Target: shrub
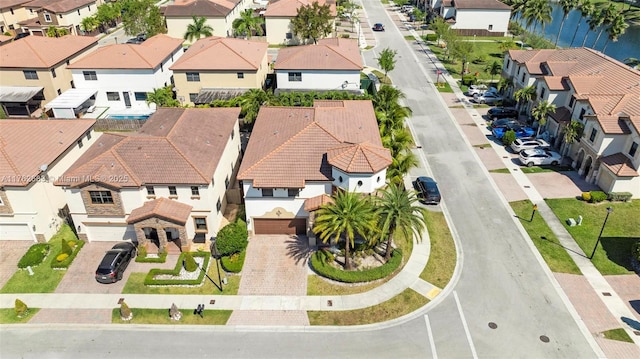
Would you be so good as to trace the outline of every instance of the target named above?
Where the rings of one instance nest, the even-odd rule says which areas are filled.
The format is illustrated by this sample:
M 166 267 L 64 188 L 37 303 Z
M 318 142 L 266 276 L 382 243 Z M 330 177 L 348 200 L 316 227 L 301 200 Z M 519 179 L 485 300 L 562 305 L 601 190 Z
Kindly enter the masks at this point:
M 482 64 L 486 62 L 487 60 L 487 55 L 485 54 L 480 54 L 478 55 L 471 61 L 475 64 Z
M 341 34 L 340 37 L 343 38 L 350 38 L 350 35 L 348 34 Z
M 51 268 L 68 268 L 84 245 L 85 245 L 85 241 L 77 241 L 75 246 L 72 251 L 72 253 L 67 256 L 64 260 L 59 261 L 57 260 L 62 254 L 66 254 L 61 251 L 56 258 L 56 261 L 52 261 L 50 265 L 51 265 Z
M 625 202 L 629 201 L 632 197 L 632 193 L 628 192 L 610 192 L 608 195 L 608 200 L 613 201 L 620 201 Z
M 161 249 L 158 252 L 158 257 L 148 257 L 146 246 L 142 245 L 138 245 L 138 254 L 135 259 L 136 262 L 141 263 L 165 263 L 167 256 L 167 252 Z
M 511 130 L 509 130 L 505 132 L 502 138 L 502 142 L 505 146 L 509 146 L 510 145 L 515 141 L 516 137 L 515 131 Z
M 426 37 L 426 41 L 437 41 L 437 37 L 438 38 L 436 34 L 427 34 Z
M 334 280 L 347 283 L 369 282 L 386 277 L 394 272 L 400 265 L 402 261 L 402 253 L 400 249 L 394 249 L 391 257 L 388 262 L 379 267 L 371 269 L 359 271 L 346 271 L 333 267 L 327 261 L 330 257 L 322 250 L 316 251 L 311 257 L 311 265 L 315 272 L 321 276 Z
M 188 252 L 185 252 L 184 255 L 183 261 L 185 270 L 189 272 L 194 272 L 198 267 L 198 266 L 192 255 Z
M 182 279 L 156 279 L 155 276 L 165 274 L 173 276 L 178 276 L 182 268 L 182 263 L 184 256 L 187 252 L 183 252 L 178 259 L 178 260 L 174 269 L 159 269 L 155 268 L 150 270 L 144 280 L 144 285 L 200 285 L 205 275 L 206 269 L 208 268 L 208 264 L 211 257 L 208 252 L 199 252 L 189 253 L 194 257 L 203 257 L 204 261 L 202 265 L 203 270 L 200 273 L 197 279 L 192 279 L 188 280 Z
M 462 75 L 462 84 L 467 86 L 476 84 L 477 82 L 477 78 L 472 74 Z
M 77 241 L 75 240 L 70 240 L 66 242 L 68 243 L 68 245 L 73 249 L 77 245 Z
M 632 245 L 632 257 L 636 259 L 636 260 L 640 262 L 640 241 L 638 241 Z
M 233 273 L 237 273 L 241 272 L 245 259 L 246 251 L 241 251 L 241 252 L 233 254 L 230 256 L 226 256 L 221 259 L 223 269 L 227 272 Z
M 32 245 L 18 263 L 18 267 L 22 269 L 39 265 L 42 262 L 49 252 L 50 248 L 50 245 L 46 243 L 38 243 L 33 245 Z
M 601 191 L 591 191 L 591 200 L 589 200 L 593 203 L 598 203 L 603 201 L 607 199 L 607 194 Z
M 22 301 L 19 299 L 15 299 L 14 308 L 14 310 L 16 314 L 19 318 L 21 318 L 28 314 L 28 308 L 26 304 Z
M 60 253 L 65 253 L 70 256 L 73 251 L 71 247 L 68 243 L 64 238 L 62 238 L 61 243 L 61 249 Z
M 248 234 L 245 222 L 241 220 L 237 220 L 236 222 L 228 224 L 219 231 L 216 240 L 216 246 L 220 255 L 227 256 L 243 251 L 248 246 Z
M 68 258 L 70 256 L 66 253 L 61 253 L 56 257 L 56 261 L 59 262 L 61 262 Z
M 592 201 L 591 200 L 591 193 L 589 192 L 582 192 L 582 200 L 588 202 Z
M 131 310 L 125 302 L 124 301 L 121 303 L 120 310 L 120 316 L 122 320 L 126 320 L 127 321 L 132 319 L 133 318 L 133 314 Z

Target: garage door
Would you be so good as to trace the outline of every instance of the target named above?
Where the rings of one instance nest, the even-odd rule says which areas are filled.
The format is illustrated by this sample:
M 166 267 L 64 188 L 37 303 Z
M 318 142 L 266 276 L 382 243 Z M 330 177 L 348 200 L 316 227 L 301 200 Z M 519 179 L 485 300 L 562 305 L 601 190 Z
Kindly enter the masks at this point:
M 4 223 L 0 225 L 0 240 L 26 240 L 33 241 L 34 237 L 28 225 L 26 224 L 10 224 Z
M 306 218 L 296 218 L 292 219 L 254 219 L 254 234 L 297 234 L 302 235 L 306 234 Z
M 135 233 L 133 226 L 128 226 L 125 224 L 120 225 L 87 225 L 87 236 L 89 241 L 110 241 L 129 240 L 133 240 L 136 238 Z

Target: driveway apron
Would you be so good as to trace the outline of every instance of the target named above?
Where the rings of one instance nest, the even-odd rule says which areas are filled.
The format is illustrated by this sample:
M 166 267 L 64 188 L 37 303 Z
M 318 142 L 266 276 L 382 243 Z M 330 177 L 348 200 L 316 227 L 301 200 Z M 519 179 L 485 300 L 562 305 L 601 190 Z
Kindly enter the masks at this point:
M 16 241 L 4 240 L 0 242 L 0 288 L 4 286 L 17 270 L 19 270 L 17 266 L 18 262 L 27 251 L 29 247 L 36 243 L 29 241 Z

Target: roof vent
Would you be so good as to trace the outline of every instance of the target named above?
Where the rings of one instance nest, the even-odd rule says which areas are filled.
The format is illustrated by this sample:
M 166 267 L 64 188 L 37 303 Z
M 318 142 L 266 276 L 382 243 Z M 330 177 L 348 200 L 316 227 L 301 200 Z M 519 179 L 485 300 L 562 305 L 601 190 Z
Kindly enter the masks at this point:
M 112 169 L 114 167 L 114 163 L 112 161 L 111 165 Z
M 139 145 L 138 150 L 141 150 L 143 148 L 140 146 Z
M 59 130 L 59 133 L 63 133 L 63 130 Z
M 59 144 L 63 144 L 63 142 L 61 141 L 59 141 Z
M 160 125 L 160 129 L 164 129 L 164 125 Z
M 208 140 L 206 140 L 206 144 L 210 144 L 210 141 Z
M 273 133 L 273 135 L 277 135 L 278 133 L 278 132 L 276 129 Z
M 98 144 L 100 148 L 101 147 L 105 145 L 101 142 Z

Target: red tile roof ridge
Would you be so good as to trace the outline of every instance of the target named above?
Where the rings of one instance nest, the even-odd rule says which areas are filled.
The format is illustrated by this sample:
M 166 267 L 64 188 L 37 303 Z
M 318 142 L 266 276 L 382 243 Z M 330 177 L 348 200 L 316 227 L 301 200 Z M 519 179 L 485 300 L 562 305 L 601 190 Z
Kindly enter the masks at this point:
M 31 42 L 26 42 L 25 45 L 29 47 L 34 52 L 36 57 L 44 64 L 47 64 L 47 60 L 46 62 L 45 59 L 41 57 L 39 51 L 35 51 L 37 50 L 32 46 Z
M 207 176 L 202 173 L 189 159 L 180 149 L 176 147 L 174 143 L 172 141 L 167 138 L 176 127 L 175 124 L 164 139 L 185 161 L 188 165 L 192 167 L 194 170 L 204 181 L 206 183 L 208 182 L 207 177 Z M 180 119 L 177 120 L 176 123 L 180 121 Z
M 141 53 L 138 49 L 142 49 L 143 48 L 138 45 L 128 44 L 124 44 L 128 46 L 130 50 L 131 50 L 139 56 L 143 61 L 144 62 L 152 68 L 154 67 L 148 60 L 146 56 Z
M 226 47 L 232 52 L 236 54 L 251 66 L 257 70 L 260 67 L 257 67 L 249 60 L 247 58 L 236 51 L 225 42 L 227 41 L 223 41 L 221 40 L 220 43 Z M 220 38 L 222 39 L 224 38 Z
M 119 163 L 127 172 L 130 177 L 134 180 L 137 185 L 141 185 L 141 180 L 137 177 L 135 176 L 135 172 L 131 169 L 117 152 L 116 149 L 122 146 L 124 141 L 120 141 L 119 143 L 112 147 L 109 151 L 111 151 L 113 155 Z
M 13 162 L 9 156 L 5 149 L 4 142 L 2 147 L 1 145 L 0 148 L 0 152 L 6 160 L 9 165 L 14 172 L 15 174 L 19 174 L 21 172 Z M 0 141 L 1 140 L 4 138 L 0 137 Z

